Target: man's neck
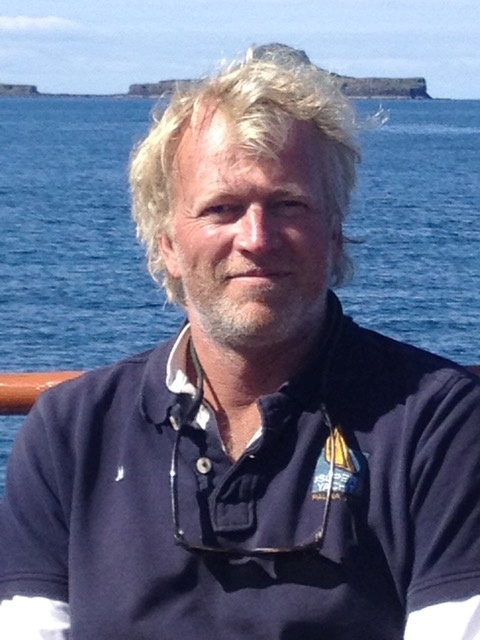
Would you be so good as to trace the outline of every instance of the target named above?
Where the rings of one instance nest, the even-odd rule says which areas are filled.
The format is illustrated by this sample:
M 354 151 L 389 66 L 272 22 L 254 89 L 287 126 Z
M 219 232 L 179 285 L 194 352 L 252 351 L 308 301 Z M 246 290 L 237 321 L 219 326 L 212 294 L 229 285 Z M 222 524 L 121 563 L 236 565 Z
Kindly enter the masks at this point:
M 221 436 L 231 459 L 238 459 L 251 438 L 261 425 L 261 419 L 257 403 L 258 397 L 272 393 L 302 368 L 319 336 L 318 331 L 311 331 L 309 335 L 284 343 L 244 349 L 232 348 L 214 342 L 193 324 L 191 328 L 192 339 L 204 373 L 204 396 L 216 414 Z M 190 369 L 189 376 L 194 372 Z
M 309 339 L 299 339 L 292 342 L 249 349 L 230 348 L 224 345 L 218 345 L 192 329 L 192 338 L 208 384 L 219 397 L 223 398 L 227 405 L 255 401 L 261 396 L 273 392 L 284 382 L 292 377 L 303 365 L 311 352 L 312 347 L 318 339 L 318 335 L 312 334 Z

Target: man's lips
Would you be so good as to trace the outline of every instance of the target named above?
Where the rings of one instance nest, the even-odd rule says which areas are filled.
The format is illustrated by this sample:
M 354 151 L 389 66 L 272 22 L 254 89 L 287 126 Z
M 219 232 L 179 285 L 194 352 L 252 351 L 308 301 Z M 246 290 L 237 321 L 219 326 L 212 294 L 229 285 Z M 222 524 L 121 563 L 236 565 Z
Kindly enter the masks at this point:
M 226 275 L 226 278 L 230 280 L 233 279 L 276 279 L 287 277 L 292 273 L 290 271 L 282 269 L 250 269 L 248 270 L 241 271 L 234 273 L 230 273 Z

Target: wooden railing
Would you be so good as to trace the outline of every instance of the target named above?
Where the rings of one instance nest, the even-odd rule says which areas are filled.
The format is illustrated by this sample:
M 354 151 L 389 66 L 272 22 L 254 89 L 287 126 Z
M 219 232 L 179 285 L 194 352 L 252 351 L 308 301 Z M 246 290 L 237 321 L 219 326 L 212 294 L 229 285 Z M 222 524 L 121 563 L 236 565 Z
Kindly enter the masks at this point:
M 37 398 L 43 391 L 56 385 L 66 380 L 80 376 L 84 372 L 80 371 L 58 371 L 46 372 L 0 373 L 0 415 L 23 415 L 27 413 Z M 480 365 L 473 365 L 465 367 L 480 377 Z
M 22 415 L 27 413 L 37 398 L 43 391 L 56 385 L 63 381 L 77 377 L 83 373 L 82 371 L 56 371 L 42 372 L 37 372 L 5 373 L 0 373 L 0 415 Z

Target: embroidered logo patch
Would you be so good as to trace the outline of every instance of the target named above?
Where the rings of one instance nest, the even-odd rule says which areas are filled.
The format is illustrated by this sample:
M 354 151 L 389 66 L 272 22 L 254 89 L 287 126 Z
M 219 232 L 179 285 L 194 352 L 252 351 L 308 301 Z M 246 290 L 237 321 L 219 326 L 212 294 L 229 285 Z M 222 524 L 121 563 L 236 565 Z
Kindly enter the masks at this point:
M 344 499 L 348 496 L 359 495 L 362 491 L 367 469 L 367 454 L 348 448 L 340 429 L 336 426 L 332 435 L 328 437 L 316 465 L 312 488 L 312 500 L 325 500 L 331 485 L 331 499 Z M 332 455 L 334 468 L 333 479 L 331 479 Z

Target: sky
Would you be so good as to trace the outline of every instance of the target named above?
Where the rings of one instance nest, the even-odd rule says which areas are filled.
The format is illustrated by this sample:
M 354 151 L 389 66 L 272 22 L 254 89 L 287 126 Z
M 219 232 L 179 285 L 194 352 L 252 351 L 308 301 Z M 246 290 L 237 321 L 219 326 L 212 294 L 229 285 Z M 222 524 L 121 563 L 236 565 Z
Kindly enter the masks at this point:
M 313 62 L 333 72 L 356 77 L 425 77 L 429 94 L 435 98 L 480 99 L 480 0 L 87 0 L 0 0 L 0 83 L 36 85 L 41 93 L 111 94 L 128 92 L 129 84 L 198 77 L 215 71 L 219 63 L 237 58 L 251 45 L 279 42 L 305 50 Z

